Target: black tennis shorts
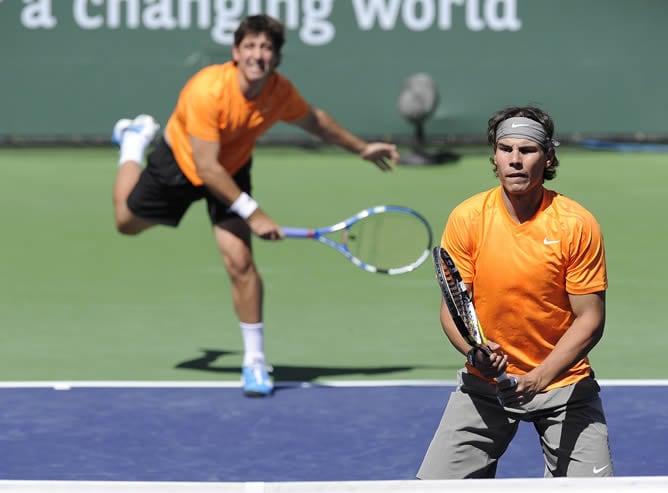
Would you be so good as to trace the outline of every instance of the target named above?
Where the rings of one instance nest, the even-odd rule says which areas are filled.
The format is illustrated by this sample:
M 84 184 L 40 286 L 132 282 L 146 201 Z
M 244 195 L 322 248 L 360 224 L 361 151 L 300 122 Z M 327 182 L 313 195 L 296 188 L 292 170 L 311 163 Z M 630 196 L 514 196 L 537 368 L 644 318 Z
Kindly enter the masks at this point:
M 212 224 L 218 224 L 232 217 L 239 217 L 234 213 L 228 211 L 229 205 L 220 200 L 204 186 L 196 186 L 192 184 L 179 168 L 171 149 L 162 137 L 148 156 L 146 168 L 142 172 L 138 181 L 127 200 L 128 207 L 136 215 L 153 223 L 176 227 L 192 203 L 201 199 L 206 199 L 209 217 Z M 232 177 L 242 191 L 251 194 L 251 180 L 250 173 L 252 158 Z

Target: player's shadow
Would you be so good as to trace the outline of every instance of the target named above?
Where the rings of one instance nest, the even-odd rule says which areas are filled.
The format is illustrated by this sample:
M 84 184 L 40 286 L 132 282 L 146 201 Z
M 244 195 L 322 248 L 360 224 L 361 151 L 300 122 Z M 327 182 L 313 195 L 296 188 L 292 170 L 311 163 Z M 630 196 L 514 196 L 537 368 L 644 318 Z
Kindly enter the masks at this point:
M 375 376 L 415 370 L 419 367 L 405 365 L 374 367 L 329 367 L 274 365 L 272 375 L 276 381 L 291 382 L 310 382 L 320 378 L 355 375 L 360 376 Z M 239 364 L 229 365 L 223 365 L 218 361 L 228 356 L 238 356 L 242 352 L 210 349 L 201 349 L 203 355 L 177 364 L 175 368 L 226 374 L 238 375 L 240 371 Z M 426 368 L 424 365 L 419 368 Z

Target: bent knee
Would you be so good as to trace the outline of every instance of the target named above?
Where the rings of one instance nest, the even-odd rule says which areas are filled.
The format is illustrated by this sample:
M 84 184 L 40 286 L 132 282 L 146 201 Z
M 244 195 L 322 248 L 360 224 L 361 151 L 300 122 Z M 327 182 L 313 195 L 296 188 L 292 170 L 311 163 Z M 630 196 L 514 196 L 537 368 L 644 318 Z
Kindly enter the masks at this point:
M 125 222 L 120 222 L 116 221 L 116 228 L 117 232 L 123 235 L 129 236 L 133 236 L 138 234 L 142 231 L 133 225 L 133 224 Z
M 117 232 L 123 235 L 137 235 L 142 229 L 138 227 L 138 223 L 137 219 L 127 206 L 124 201 L 121 201 L 114 198 L 114 216 L 115 228 Z
M 120 215 L 117 214 L 115 218 L 115 226 L 118 233 L 128 236 L 133 236 L 140 233 L 152 225 L 151 224 L 131 214 L 127 215 L 124 214 Z

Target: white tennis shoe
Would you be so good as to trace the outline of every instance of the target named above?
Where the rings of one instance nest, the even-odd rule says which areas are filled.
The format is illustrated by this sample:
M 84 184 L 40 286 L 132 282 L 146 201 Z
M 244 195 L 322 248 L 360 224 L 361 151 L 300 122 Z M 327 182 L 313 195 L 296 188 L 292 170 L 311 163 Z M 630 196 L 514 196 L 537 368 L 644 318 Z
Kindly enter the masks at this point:
M 142 114 L 132 119 L 124 118 L 117 121 L 112 132 L 112 143 L 120 147 L 126 132 L 132 132 L 142 136 L 146 145 L 150 144 L 155 137 L 160 127 L 156 120 L 151 116 L 146 114 Z

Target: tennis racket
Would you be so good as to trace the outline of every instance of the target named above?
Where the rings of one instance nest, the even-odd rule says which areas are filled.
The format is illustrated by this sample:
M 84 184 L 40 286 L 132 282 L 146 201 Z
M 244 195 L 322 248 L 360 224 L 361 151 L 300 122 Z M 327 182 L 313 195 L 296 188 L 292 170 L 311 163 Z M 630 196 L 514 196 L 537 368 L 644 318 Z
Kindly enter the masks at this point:
M 287 238 L 312 239 L 332 247 L 357 266 L 368 272 L 395 275 L 411 272 L 421 265 L 428 257 L 432 244 L 432 230 L 427 220 L 416 211 L 406 207 L 385 205 L 365 209 L 346 219 L 330 226 L 314 229 L 290 227 L 281 227 Z
M 465 284 L 453 260 L 444 248 L 437 246 L 432 250 L 436 276 L 444 299 L 451 316 L 459 332 L 470 345 L 480 349 L 489 355 L 491 351 L 486 345 L 487 341 Z M 505 372 L 495 378 L 500 382 L 508 379 Z

